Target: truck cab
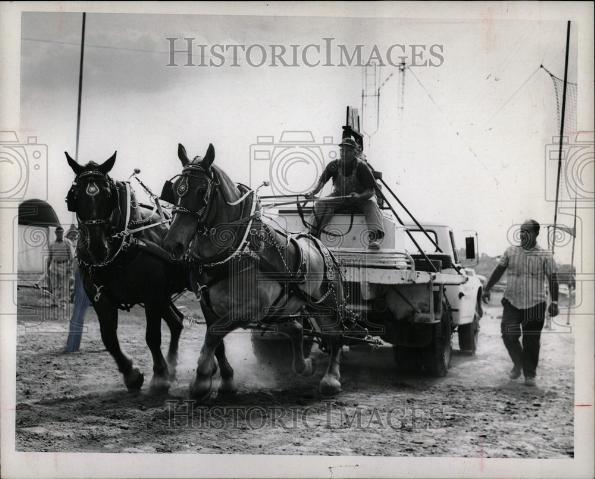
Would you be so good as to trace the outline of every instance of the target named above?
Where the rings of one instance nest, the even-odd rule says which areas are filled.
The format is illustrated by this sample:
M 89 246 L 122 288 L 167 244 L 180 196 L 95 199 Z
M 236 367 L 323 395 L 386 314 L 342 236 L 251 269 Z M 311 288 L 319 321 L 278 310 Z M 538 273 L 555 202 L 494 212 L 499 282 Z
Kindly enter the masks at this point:
M 453 325 L 458 326 L 472 323 L 477 315 L 482 316 L 481 302 L 482 284 L 472 268 L 464 267 L 462 263 L 462 259 L 473 260 L 476 256 L 474 241 L 472 251 L 466 250 L 466 258 L 459 258 L 453 231 L 450 226 L 442 224 L 424 223 L 423 230 L 416 224 L 397 225 L 397 248 L 411 255 L 414 260 L 417 270 L 433 271 L 436 267 L 442 274 L 459 275 L 466 279 L 460 284 L 445 285 L 445 294 L 451 309 Z M 429 266 L 426 257 L 434 264 Z M 424 255 L 419 251 L 418 246 L 422 249 Z M 466 243 L 469 247 L 469 237 Z

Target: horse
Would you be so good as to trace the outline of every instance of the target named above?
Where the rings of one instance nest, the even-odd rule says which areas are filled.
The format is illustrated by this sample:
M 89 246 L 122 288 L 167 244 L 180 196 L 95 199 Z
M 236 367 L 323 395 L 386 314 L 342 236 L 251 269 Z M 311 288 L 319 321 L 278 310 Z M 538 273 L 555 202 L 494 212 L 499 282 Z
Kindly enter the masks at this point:
M 333 395 L 341 391 L 340 364 L 345 305 L 340 268 L 330 252 L 318 239 L 306 234 L 291 235 L 263 215 L 255 191 L 241 184 L 236 185 L 222 169 L 214 165 L 215 149 L 211 143 L 204 157 L 196 156 L 191 162 L 183 145 L 178 144 L 178 156 L 183 168 L 181 173 L 165 183 L 161 197 L 172 204 L 173 220 L 163 245 L 177 259 L 184 259 L 191 265 L 190 286 L 198 295 L 207 327 L 196 370 L 196 376 L 190 386 L 190 396 L 199 401 L 208 398 L 212 391 L 214 374 L 220 369 L 220 394 L 235 393 L 234 372 L 226 357 L 223 339 L 228 333 L 239 327 L 251 329 L 285 324 L 290 335 L 294 370 L 305 377 L 314 373 L 312 358 L 303 358 L 303 325 L 295 316 L 305 318 L 319 334 L 323 347 L 329 351 L 328 365 L 318 387 L 322 395 Z
M 102 341 L 114 359 L 129 391 L 140 391 L 145 377 L 121 349 L 117 337 L 118 309 L 129 309 L 138 303 L 144 305 L 146 320 L 146 342 L 151 352 L 153 361 L 153 376 L 150 383 L 150 390 L 157 393 L 166 392 L 175 376 L 179 340 L 183 327 L 183 316 L 171 300 L 172 295 L 186 290 L 186 270 L 183 264 L 170 261 L 171 257 L 161 246 L 167 231 L 166 221 L 146 207 L 137 203 L 134 192 L 129 183 L 112 180 L 108 174 L 115 164 L 117 151 L 101 165 L 91 161 L 84 166 L 79 164 L 65 151 L 68 164 L 76 175 L 66 199 L 68 210 L 76 213 L 81 237 L 77 244 L 77 259 L 85 290 L 98 316 Z M 166 362 L 161 351 L 161 321 L 162 317 L 170 329 L 171 336 Z

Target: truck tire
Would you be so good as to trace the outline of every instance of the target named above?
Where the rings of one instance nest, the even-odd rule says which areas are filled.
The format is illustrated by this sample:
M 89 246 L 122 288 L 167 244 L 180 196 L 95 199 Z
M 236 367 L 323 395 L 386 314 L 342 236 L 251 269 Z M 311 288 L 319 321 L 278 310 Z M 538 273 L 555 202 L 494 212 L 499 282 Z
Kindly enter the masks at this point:
M 263 334 L 259 331 L 252 331 L 251 336 L 252 349 L 256 358 L 259 363 L 280 371 L 291 371 L 293 367 L 293 357 L 290 338 L 285 334 L 281 333 Z M 304 338 L 303 343 L 303 347 L 304 357 L 309 357 L 313 346 L 313 342 L 311 338 Z
M 458 327 L 458 334 L 460 351 L 470 355 L 475 355 L 477 349 L 479 329 L 479 314 L 476 306 L 476 311 L 472 322 Z
M 433 336 L 432 341 L 423 354 L 425 369 L 432 377 L 444 377 L 447 373 L 451 362 L 452 344 L 452 321 L 450 312 L 447 305 L 443 303 L 443 312 L 440 324 L 433 325 Z

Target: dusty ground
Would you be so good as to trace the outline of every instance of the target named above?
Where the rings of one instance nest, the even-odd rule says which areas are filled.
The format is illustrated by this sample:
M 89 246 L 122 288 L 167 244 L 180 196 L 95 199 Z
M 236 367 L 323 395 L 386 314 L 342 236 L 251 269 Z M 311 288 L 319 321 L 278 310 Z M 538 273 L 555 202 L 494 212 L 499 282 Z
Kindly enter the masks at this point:
M 565 458 L 573 455 L 573 335 L 559 325 L 554 333 L 543 333 L 538 387 L 532 388 L 506 378 L 511 366 L 499 334 L 500 308 L 496 297 L 482 320 L 479 352 L 474 358 L 455 353 L 449 375 L 442 379 L 396 374 L 390 348 L 353 348 L 346 353 L 343 364 L 343 392 L 331 400 L 320 397 L 316 389 L 323 372 L 324 358 L 319 354 L 314 378 L 276 377 L 256 362 L 247 333 L 232 333 L 227 341 L 229 360 L 236 370 L 239 393 L 235 398 L 213 398 L 206 407 L 184 403 L 204 332 L 202 324 L 188 324 L 182 336 L 178 379 L 166 396 L 149 395 L 147 386 L 151 375 L 150 354 L 145 344 L 143 310 L 121 313 L 119 335 L 123 348 L 146 375 L 142 393 L 128 394 L 111 357 L 103 348 L 95 313 L 89 311 L 80 354 L 61 354 L 67 332 L 67 320 L 56 318 L 40 319 L 35 290 L 20 290 L 18 323 L 16 444 L 18 451 L 171 452 L 423 456 Z M 170 339 L 164 332 L 164 343 Z

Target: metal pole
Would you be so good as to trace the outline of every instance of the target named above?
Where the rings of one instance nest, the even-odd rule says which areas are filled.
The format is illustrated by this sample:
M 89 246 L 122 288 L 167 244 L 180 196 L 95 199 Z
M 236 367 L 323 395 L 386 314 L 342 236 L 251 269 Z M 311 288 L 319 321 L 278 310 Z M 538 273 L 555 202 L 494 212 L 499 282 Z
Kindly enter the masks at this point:
M 424 251 L 415 239 L 410 231 L 405 227 L 405 232 L 423 257 L 424 259 L 433 270 L 434 272 L 438 272 L 437 268 L 432 262 Z M 378 189 L 377 192 L 383 199 L 400 224 L 404 226 L 405 224 L 398 215 L 396 211 L 386 197 L 382 191 Z
M 81 110 L 81 100 L 82 92 L 83 74 L 84 52 L 85 36 L 86 12 L 83 12 L 82 17 L 81 49 L 80 52 L 79 80 L 78 91 L 77 118 L 76 135 L 76 139 L 75 160 L 78 161 L 79 145 L 80 128 Z
M 556 238 L 555 240 L 557 222 L 560 178 L 562 162 L 562 152 L 564 129 L 566 103 L 567 81 L 568 69 L 569 49 L 570 29 L 571 23 L 569 20 L 567 23 L 566 47 L 565 58 L 564 77 L 562 102 L 561 121 L 560 129 L 559 152 L 556 189 L 555 208 L 552 241 L 552 253 L 554 255 Z
M 363 134 L 363 124 L 364 106 L 364 90 L 362 87 L 361 104 L 361 114 L 362 118 L 361 125 L 361 129 L 358 131 Z
M 576 274 L 574 266 L 575 245 L 577 230 L 576 232 L 577 212 L 577 196 L 575 196 L 574 207 L 573 236 L 571 253 L 571 257 L 570 274 L 574 285 L 575 295 L 576 293 Z M 568 283 L 568 307 L 566 324 L 569 325 L 570 323 L 570 314 L 572 302 L 570 283 L 570 280 Z
M 393 191 L 386 183 L 383 179 L 379 179 L 382 183 L 399 204 L 413 221 L 419 229 L 436 248 L 439 253 L 443 253 L 442 249 L 439 246 L 431 237 L 423 227 Z

